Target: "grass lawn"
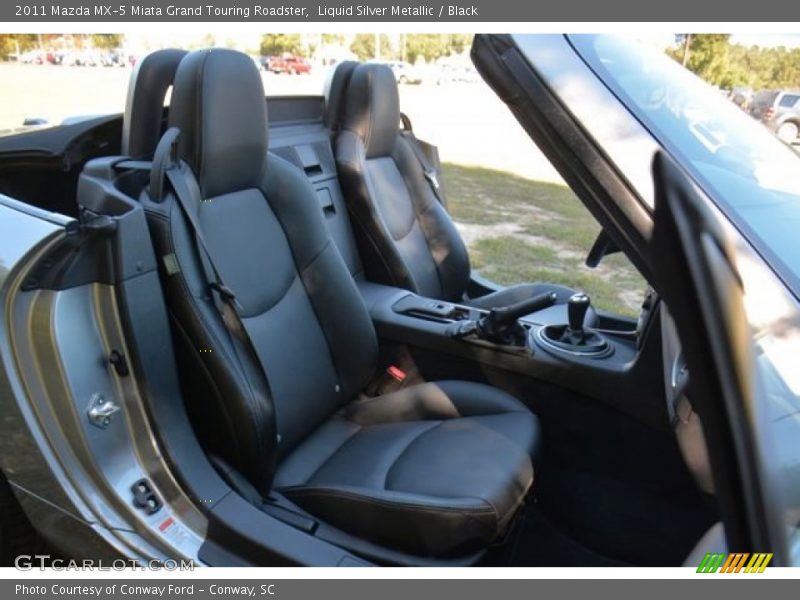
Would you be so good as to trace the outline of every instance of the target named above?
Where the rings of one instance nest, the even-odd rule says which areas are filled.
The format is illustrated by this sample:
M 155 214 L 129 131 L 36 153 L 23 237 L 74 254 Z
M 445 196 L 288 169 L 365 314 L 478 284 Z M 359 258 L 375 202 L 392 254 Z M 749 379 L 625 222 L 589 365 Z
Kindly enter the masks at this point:
M 503 284 L 537 281 L 563 284 L 588 293 L 596 306 L 631 316 L 638 314 L 646 282 L 621 253 L 606 257 L 597 269 L 589 269 L 584 263 L 587 254 L 600 229 L 598 224 L 569 188 L 562 185 L 534 181 L 501 171 L 447 163 L 443 165 L 443 174 L 450 211 L 467 244 L 474 269 L 483 276 Z

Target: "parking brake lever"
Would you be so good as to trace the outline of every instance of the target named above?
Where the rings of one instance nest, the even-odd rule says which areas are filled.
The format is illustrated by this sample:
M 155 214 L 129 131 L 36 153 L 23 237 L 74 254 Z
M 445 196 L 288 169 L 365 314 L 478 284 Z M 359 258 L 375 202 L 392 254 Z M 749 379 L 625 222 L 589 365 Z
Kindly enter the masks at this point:
M 482 338 L 492 342 L 511 345 L 524 345 L 524 330 L 517 320 L 524 316 L 547 308 L 555 304 L 557 300 L 557 294 L 553 292 L 539 294 L 533 297 L 505 307 L 494 308 L 476 324 L 476 332 Z

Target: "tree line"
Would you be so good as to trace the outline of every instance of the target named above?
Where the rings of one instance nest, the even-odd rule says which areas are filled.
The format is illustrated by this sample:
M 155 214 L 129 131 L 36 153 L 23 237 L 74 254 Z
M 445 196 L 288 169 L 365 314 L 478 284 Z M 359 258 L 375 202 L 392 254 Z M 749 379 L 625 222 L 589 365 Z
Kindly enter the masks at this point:
M 800 48 L 791 49 L 784 47 L 765 48 L 731 43 L 729 34 L 681 34 L 676 37 L 676 45 L 666 50 L 669 55 L 708 82 L 723 89 L 742 87 L 762 89 L 800 88 Z
M 334 45 L 348 48 L 360 60 L 369 60 L 379 55 L 383 60 L 404 60 L 414 64 L 420 59 L 429 62 L 441 57 L 464 52 L 472 43 L 472 34 L 403 34 L 394 37 L 384 34 L 358 34 L 351 36 L 340 34 L 322 34 L 319 39 L 323 45 Z M 317 45 L 299 34 L 264 34 L 262 38 L 259 50 L 262 56 L 277 55 L 288 53 L 304 56 L 313 56 Z
M 304 36 L 296 33 L 263 34 L 258 51 L 263 56 L 277 55 L 288 53 L 309 57 L 314 54 L 319 44 L 340 46 L 349 49 L 360 60 L 368 60 L 376 57 L 376 37 L 380 47 L 379 56 L 386 60 L 405 60 L 415 64 L 419 59 L 430 62 L 444 56 L 462 53 L 471 46 L 473 34 L 402 34 L 398 36 L 367 34 L 346 35 L 342 34 L 323 34 L 319 36 Z M 57 34 L 0 34 L 0 59 L 5 60 L 16 54 L 38 49 L 48 49 L 55 45 L 67 44 L 73 48 L 94 48 L 108 50 L 121 47 L 125 37 L 120 34 L 61 35 Z
M 40 49 L 46 49 L 57 44 L 64 45 L 66 36 L 69 37 L 70 46 L 77 49 L 90 48 L 105 50 L 111 50 L 121 47 L 125 37 L 121 34 L 104 34 L 0 34 L 0 60 L 6 60 L 17 53 L 24 53 L 31 50 Z

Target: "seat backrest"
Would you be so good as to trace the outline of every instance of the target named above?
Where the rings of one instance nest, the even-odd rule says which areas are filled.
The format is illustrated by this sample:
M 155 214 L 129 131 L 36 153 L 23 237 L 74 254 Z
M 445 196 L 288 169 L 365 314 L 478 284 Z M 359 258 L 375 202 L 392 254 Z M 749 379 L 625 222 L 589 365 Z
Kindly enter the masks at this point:
M 326 79 L 323 90 L 323 95 L 325 102 L 324 115 L 323 120 L 326 127 L 333 131 L 338 130 L 342 121 L 345 103 L 346 92 L 353 73 L 359 64 L 357 61 L 344 61 L 337 64 L 331 68 Z
M 164 114 L 164 103 L 167 92 L 173 83 L 176 70 L 186 51 L 178 49 L 163 49 L 152 52 L 138 61 L 132 72 L 129 85 L 123 122 L 122 147 L 121 154 L 137 159 L 150 159 L 161 136 Z
M 169 121 L 181 131 L 176 152 L 184 164 L 179 175 L 200 188 L 199 199 L 191 207 L 214 265 L 241 305 L 239 315 L 258 358 L 251 361 L 225 326 L 211 296 L 206 275 L 209 262 L 173 194 L 166 194 L 162 201 L 144 196 L 156 250 L 160 256 L 167 299 L 184 359 L 190 393 L 186 399 L 195 410 L 213 450 L 243 470 L 262 491 L 269 489 L 273 465 L 347 400 L 352 399 L 371 378 L 377 358 L 377 342 L 370 318 L 352 279 L 325 226 L 316 196 L 306 177 L 292 164 L 267 152 L 267 111 L 261 76 L 248 56 L 231 50 L 217 49 L 191 52 L 182 60 L 175 77 Z
M 337 137 L 335 151 L 340 180 L 359 244 L 367 275 L 376 281 L 402 287 L 429 297 L 448 300 L 461 300 L 469 283 L 470 267 L 466 248 L 449 215 L 438 201 L 409 142 L 400 132 L 400 113 L 398 88 L 392 71 L 385 64 L 360 64 L 353 72 L 348 87 L 341 131 Z

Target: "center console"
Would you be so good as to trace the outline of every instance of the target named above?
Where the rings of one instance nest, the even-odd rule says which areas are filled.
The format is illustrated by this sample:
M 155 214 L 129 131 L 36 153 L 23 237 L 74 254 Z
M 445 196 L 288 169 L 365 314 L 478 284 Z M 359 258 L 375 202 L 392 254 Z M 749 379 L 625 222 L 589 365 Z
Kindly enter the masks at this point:
M 658 334 L 658 327 L 651 327 L 653 298 L 648 296 L 639 320 L 621 318 L 598 311 L 590 312 L 591 300 L 586 294 L 574 294 L 567 304 L 555 306 L 555 295 L 542 294 L 514 305 L 487 310 L 419 296 L 406 290 L 360 281 L 359 287 L 380 337 L 388 341 L 463 358 L 482 364 L 552 382 L 596 397 L 607 395 L 612 404 L 614 392 L 623 387 L 632 387 L 631 392 L 642 382 L 636 375 L 648 376 L 653 371 L 641 367 L 640 363 L 658 359 L 651 355 L 660 344 L 645 344 L 646 340 Z

